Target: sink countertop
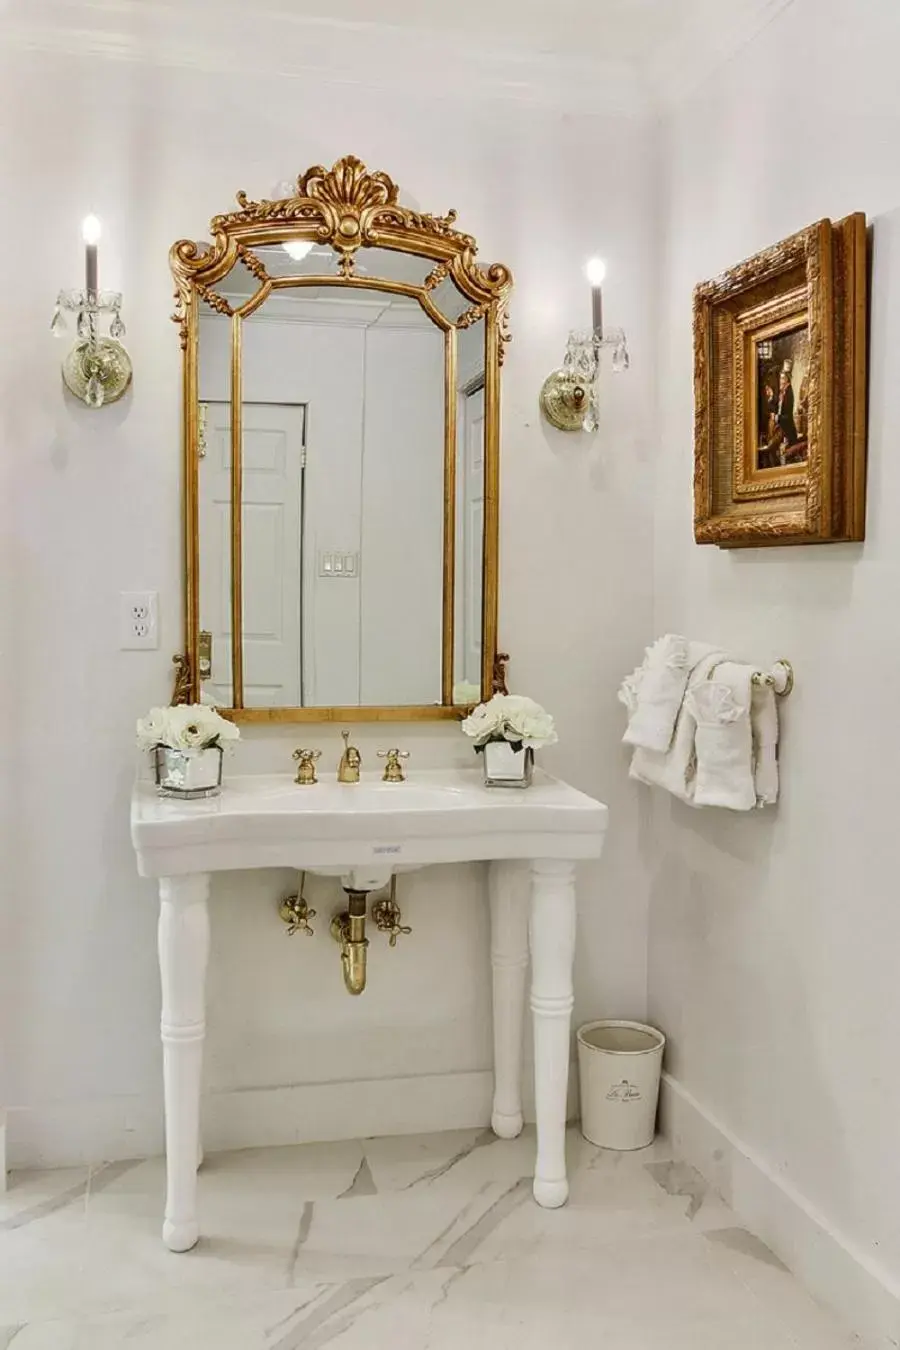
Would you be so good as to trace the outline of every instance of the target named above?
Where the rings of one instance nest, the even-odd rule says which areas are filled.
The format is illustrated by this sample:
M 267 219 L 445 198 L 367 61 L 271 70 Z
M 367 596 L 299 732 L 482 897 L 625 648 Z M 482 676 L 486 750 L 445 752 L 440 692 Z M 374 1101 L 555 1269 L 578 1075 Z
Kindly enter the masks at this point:
M 131 830 L 141 875 L 154 876 L 269 866 L 315 867 L 379 862 L 401 866 L 496 858 L 588 858 L 600 855 L 608 814 L 606 806 L 538 769 L 529 789 L 485 788 L 480 769 L 412 770 L 404 784 L 383 783 L 379 773 L 364 774 L 359 784 L 347 785 L 324 779 L 314 786 L 297 786 L 292 774 L 232 776 L 216 798 L 183 801 L 159 797 L 153 783 L 137 782 L 132 799 Z

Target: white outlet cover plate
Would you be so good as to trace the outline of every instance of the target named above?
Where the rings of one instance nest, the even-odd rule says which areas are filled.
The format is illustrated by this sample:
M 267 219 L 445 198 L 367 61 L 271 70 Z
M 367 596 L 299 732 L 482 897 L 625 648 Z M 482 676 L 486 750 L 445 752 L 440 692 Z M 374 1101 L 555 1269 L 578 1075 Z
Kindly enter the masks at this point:
M 120 650 L 153 650 L 159 647 L 158 620 L 158 593 L 153 591 L 120 592 L 119 616 Z

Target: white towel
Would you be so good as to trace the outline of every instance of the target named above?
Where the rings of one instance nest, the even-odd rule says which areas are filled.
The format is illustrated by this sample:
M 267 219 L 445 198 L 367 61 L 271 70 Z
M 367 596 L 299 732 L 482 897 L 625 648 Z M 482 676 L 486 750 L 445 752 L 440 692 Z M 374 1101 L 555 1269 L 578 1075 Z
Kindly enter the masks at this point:
M 755 792 L 758 807 L 777 803 L 779 790 L 779 775 L 777 753 L 779 729 L 776 692 L 771 685 L 752 685 L 751 715 Z
M 691 690 L 687 698 L 687 704 L 697 723 L 695 742 L 697 762 L 694 802 L 695 806 L 715 806 L 738 810 L 749 810 L 756 806 L 757 797 L 754 779 L 751 716 L 753 667 L 724 661 L 716 667 L 713 678 Z
M 638 781 L 665 789 L 683 801 L 692 805 L 695 791 L 696 761 L 695 739 L 697 724 L 686 697 L 678 712 L 673 739 L 668 751 L 660 752 L 637 747 L 632 757 L 630 776 Z M 688 692 L 707 681 L 715 666 L 724 659 L 724 652 L 712 651 L 695 664 L 689 676 Z
M 658 752 L 667 752 L 672 742 L 676 723 L 692 669 L 714 650 L 708 644 L 690 642 L 681 636 L 668 634 L 648 648 L 643 665 L 624 681 L 619 696 L 631 713 L 623 740 L 626 744 Z

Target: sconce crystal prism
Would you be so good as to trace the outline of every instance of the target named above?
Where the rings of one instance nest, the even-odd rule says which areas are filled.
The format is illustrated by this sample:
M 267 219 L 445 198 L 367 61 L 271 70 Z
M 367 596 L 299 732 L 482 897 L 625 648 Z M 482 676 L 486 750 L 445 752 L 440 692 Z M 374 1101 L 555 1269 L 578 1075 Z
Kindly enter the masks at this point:
M 51 325 L 52 335 L 62 338 L 69 332 L 68 314 L 74 315 L 75 343 L 62 362 L 62 378 L 70 392 L 94 409 L 116 401 L 126 392 L 132 377 L 132 362 L 120 340 L 125 334 L 125 326 L 121 316 L 122 293 L 109 291 L 65 290 L 59 293 Z M 101 322 L 108 318 L 108 336 L 101 336 Z
M 551 373 L 545 381 L 540 394 L 540 409 L 550 423 L 559 430 L 595 432 L 599 427 L 599 389 L 603 350 L 610 350 L 612 372 L 621 373 L 629 369 L 630 361 L 625 334 L 621 329 L 605 330 L 603 337 L 594 332 L 570 332 L 562 367 Z

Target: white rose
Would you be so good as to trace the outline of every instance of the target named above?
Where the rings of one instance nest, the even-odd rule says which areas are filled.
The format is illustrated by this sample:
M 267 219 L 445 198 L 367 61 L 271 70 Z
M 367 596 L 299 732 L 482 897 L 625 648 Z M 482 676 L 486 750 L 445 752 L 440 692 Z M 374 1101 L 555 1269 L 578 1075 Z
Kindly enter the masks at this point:
M 167 729 L 167 716 L 169 709 L 165 708 L 152 708 L 145 718 L 138 720 L 136 727 L 138 743 L 142 749 L 151 749 L 158 745 L 166 743 Z
M 478 706 L 473 711 L 462 723 L 462 729 L 465 734 L 475 741 L 476 745 L 483 745 L 488 741 L 500 735 L 503 721 L 502 713 L 497 706 L 497 699 L 501 696 L 495 696 L 489 702 Z
M 138 723 L 138 743 L 145 748 L 161 745 L 175 749 L 205 748 L 214 745 L 220 745 L 237 740 L 240 735 L 239 728 L 220 716 L 215 709 L 203 704 L 183 705 L 162 709 L 153 709 L 146 719 Z
M 507 723 L 506 738 L 510 740 L 521 740 L 526 747 L 534 749 L 555 743 L 557 739 L 553 719 L 541 706 L 532 699 L 521 696 L 509 696 L 506 702 L 506 717 Z
M 513 743 L 521 743 L 532 749 L 555 743 L 557 738 L 552 717 L 535 701 L 522 696 L 496 694 L 488 703 L 480 705 L 462 724 L 463 730 L 479 746 L 493 739 L 504 739 Z

